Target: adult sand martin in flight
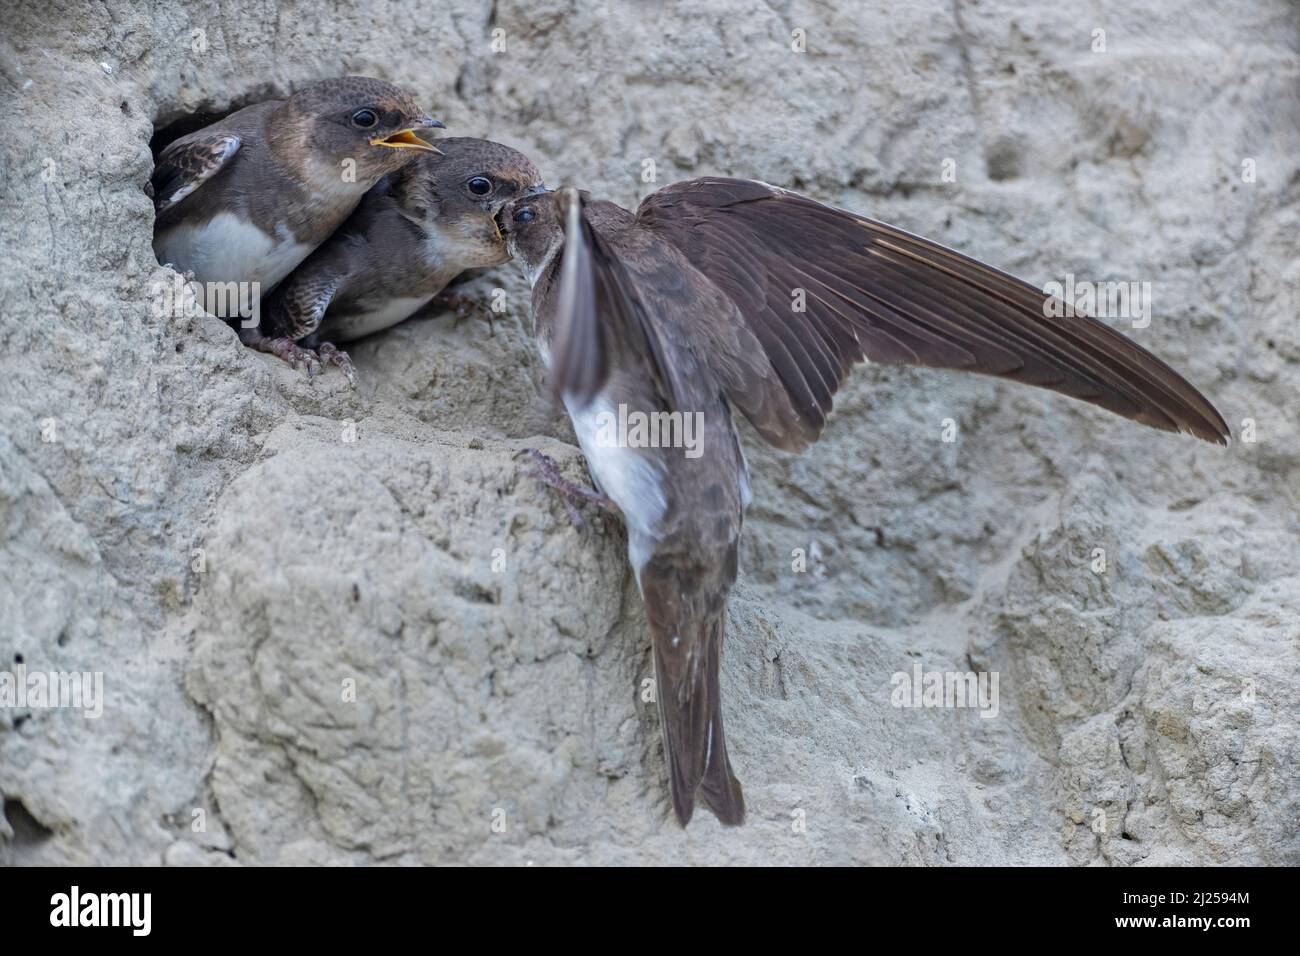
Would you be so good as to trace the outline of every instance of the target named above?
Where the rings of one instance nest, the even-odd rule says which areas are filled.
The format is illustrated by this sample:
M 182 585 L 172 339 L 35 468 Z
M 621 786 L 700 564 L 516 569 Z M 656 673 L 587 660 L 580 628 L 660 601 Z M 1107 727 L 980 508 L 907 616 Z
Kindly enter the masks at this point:
M 322 359 L 340 365 L 352 380 L 351 361 L 334 345 L 385 329 L 407 318 L 435 298 L 460 272 L 502 264 L 510 258 L 494 217 L 506 202 L 541 188 L 541 174 L 525 155 L 504 145 L 476 138 L 447 138 L 438 142 L 441 155 L 420 157 L 376 184 L 344 224 L 284 280 L 264 306 L 259 347 L 316 372 Z
M 253 295 L 266 295 L 351 213 L 365 193 L 383 176 L 397 170 L 416 156 L 437 151 L 413 132 L 444 125 L 422 111 L 407 93 L 388 83 L 366 77 L 344 77 L 314 84 L 281 101 L 269 101 L 246 107 L 205 128 L 177 139 L 161 151 L 151 181 L 156 209 L 154 248 L 158 259 L 197 279 L 199 305 L 223 311 L 207 292 L 210 283 L 248 283 Z
M 511 250 L 533 283 L 532 314 L 539 347 L 599 489 L 620 510 L 629 531 L 629 553 L 650 622 L 662 732 L 674 810 L 684 826 L 699 797 L 725 825 L 743 822 L 744 796 L 728 761 L 720 701 L 719 672 L 728 591 L 736 578 L 738 538 L 752 491 L 731 411 L 740 410 L 767 442 L 798 453 L 820 437 L 840 382 L 859 361 L 973 371 L 1051 389 L 1154 427 L 1226 444 L 1230 432 L 1215 407 L 1168 365 L 1097 320 L 1073 313 L 1031 285 L 928 240 L 761 182 L 706 177 L 669 186 L 648 196 L 634 213 L 570 189 L 517 199 L 499 214 Z M 600 437 L 600 427 L 620 405 L 644 413 L 702 414 L 702 454 L 690 458 L 680 448 L 631 447 Z

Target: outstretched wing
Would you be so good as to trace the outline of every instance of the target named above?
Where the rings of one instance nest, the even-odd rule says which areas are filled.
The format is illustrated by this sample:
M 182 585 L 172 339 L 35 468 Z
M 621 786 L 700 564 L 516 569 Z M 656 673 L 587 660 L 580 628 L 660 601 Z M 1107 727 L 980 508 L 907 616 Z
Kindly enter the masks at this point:
M 1159 429 L 1185 432 L 1225 445 L 1230 432 L 1216 409 L 1189 383 L 1162 361 L 1099 321 L 1065 310 L 1064 304 L 1019 279 L 922 238 L 760 182 L 706 177 L 672 185 L 647 196 L 637 212 L 637 222 L 681 250 L 692 265 L 726 293 L 760 343 L 775 377 L 732 384 L 727 393 L 770 442 L 795 451 L 818 439 L 839 384 L 852 366 L 862 361 L 964 370 L 996 376 L 1057 391 Z M 788 396 L 784 420 L 760 422 L 746 409 L 776 380 Z M 767 396 L 765 408 L 781 407 Z M 1065 313 L 1054 317 L 1049 302 Z
M 221 170 L 239 150 L 242 142 L 240 137 L 232 133 L 209 130 L 201 130 L 177 140 L 166 147 L 159 156 L 151 181 L 155 203 L 156 213 L 161 213 L 180 202 Z

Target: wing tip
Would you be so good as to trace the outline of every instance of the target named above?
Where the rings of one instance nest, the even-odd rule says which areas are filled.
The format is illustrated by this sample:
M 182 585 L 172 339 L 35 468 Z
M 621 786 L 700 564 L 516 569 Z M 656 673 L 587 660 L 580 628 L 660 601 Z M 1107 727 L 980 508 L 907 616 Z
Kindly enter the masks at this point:
M 1220 420 L 1211 429 L 1188 429 L 1189 433 L 1208 443 L 1227 448 L 1232 444 L 1232 434 L 1227 425 Z
M 1184 434 L 1217 446 L 1228 447 L 1232 440 L 1232 433 L 1216 410 L 1212 417 L 1184 406 L 1173 410 L 1158 406 L 1148 406 L 1137 414 L 1123 412 L 1096 402 L 1090 402 L 1146 426 L 1173 434 Z

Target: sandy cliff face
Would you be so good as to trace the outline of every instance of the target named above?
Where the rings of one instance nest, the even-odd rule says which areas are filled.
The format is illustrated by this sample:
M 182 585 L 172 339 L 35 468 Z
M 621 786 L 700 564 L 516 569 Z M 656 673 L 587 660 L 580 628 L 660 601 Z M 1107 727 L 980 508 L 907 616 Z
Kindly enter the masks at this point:
M 1300 863 L 1297 704 L 1300 699 L 1300 325 L 1300 145 L 1295 8 L 1286 2 L 1105 4 L 1083 19 L 1069 3 L 710 4 L 707 14 L 667 5 L 455 2 L 424 5 L 190 3 L 168 12 L 113 0 L 90 9 L 29 4 L 11 15 L 0 47 L 3 269 L 0 273 L 0 668 L 103 672 L 106 701 L 98 720 L 69 709 L 0 708 L 0 863 L 291 862 Z M 1226 450 L 1150 431 L 1065 399 L 973 378 L 871 367 L 855 375 L 821 444 L 797 459 L 748 443 L 756 490 L 730 622 L 724 679 L 731 752 L 751 810 L 746 828 L 727 832 L 702 813 L 685 834 L 670 819 L 654 708 L 639 693 L 650 672 L 647 632 L 617 523 L 596 515 L 583 531 L 526 472 L 525 448 L 540 447 L 586 478 L 568 426 L 544 398 L 526 327 L 527 287 L 511 266 L 476 279 L 473 295 L 504 289 L 507 312 L 494 327 L 429 315 L 358 345 L 359 391 L 333 370 L 313 381 L 241 345 L 218 320 L 157 314 L 157 289 L 175 278 L 151 253 L 150 135 L 196 111 L 221 112 L 344 71 L 382 76 L 408 87 L 458 134 L 493 137 L 530 153 L 552 183 L 575 182 L 629 205 L 659 184 L 710 172 L 762 178 L 928 235 L 1031 279 L 1151 282 L 1150 326 L 1115 323 L 1180 369 L 1220 406 L 1239 440 Z M 894 707 L 892 674 L 996 671 L 999 711 Z

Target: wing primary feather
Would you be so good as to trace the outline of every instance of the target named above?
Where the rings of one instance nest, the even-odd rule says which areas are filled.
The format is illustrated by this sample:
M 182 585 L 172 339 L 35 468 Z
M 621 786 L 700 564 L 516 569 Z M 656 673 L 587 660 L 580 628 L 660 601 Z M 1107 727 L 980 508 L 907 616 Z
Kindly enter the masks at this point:
M 589 402 L 604 383 L 608 373 L 608 356 L 600 338 L 599 317 L 596 310 L 595 276 L 588 230 L 583 221 L 581 196 L 576 190 L 569 188 L 562 191 L 561 201 L 564 205 L 564 238 L 557 298 L 556 329 L 552 353 L 551 386 L 557 395 L 570 395 L 583 405 Z
M 668 186 L 643 200 L 637 214 L 637 223 L 674 245 L 736 305 L 736 312 L 761 345 L 773 375 L 787 393 L 788 404 L 748 398 L 746 390 L 770 388 L 760 368 L 746 380 L 729 381 L 730 395 L 740 408 L 777 409 L 785 418 L 765 423 L 766 435 L 802 434 L 815 440 L 831 407 L 831 398 L 851 365 L 859 360 L 980 372 L 1061 392 L 1159 429 L 1188 432 L 1212 442 L 1225 443 L 1230 434 L 1223 418 L 1207 399 L 1167 364 L 1101 321 L 1078 313 L 1056 318 L 1047 307 L 1052 297 L 1025 281 L 916 235 L 760 182 L 706 178 Z M 806 310 L 795 313 L 788 298 L 797 287 L 806 292 Z
M 565 229 L 557 297 L 556 333 L 552 341 L 551 386 L 555 392 L 584 405 L 596 396 L 609 378 L 615 352 L 649 357 L 651 371 L 671 409 L 681 408 L 685 387 L 678 379 L 654 321 L 644 307 L 635 280 L 622 263 L 618 250 L 612 247 L 590 221 L 585 198 L 576 189 L 568 188 L 562 191 Z

